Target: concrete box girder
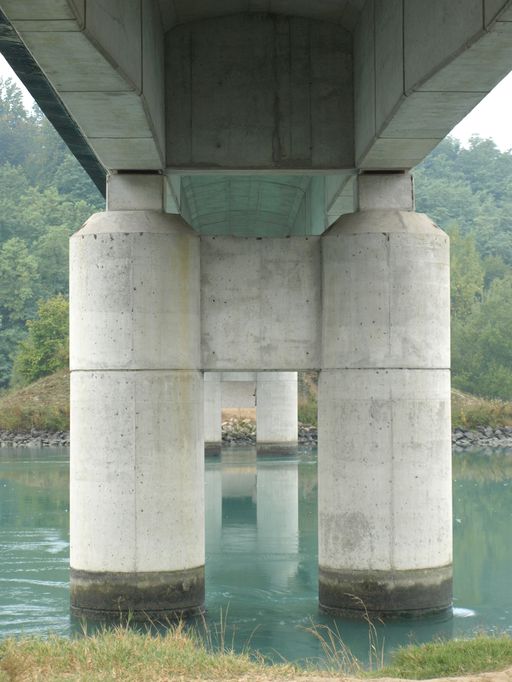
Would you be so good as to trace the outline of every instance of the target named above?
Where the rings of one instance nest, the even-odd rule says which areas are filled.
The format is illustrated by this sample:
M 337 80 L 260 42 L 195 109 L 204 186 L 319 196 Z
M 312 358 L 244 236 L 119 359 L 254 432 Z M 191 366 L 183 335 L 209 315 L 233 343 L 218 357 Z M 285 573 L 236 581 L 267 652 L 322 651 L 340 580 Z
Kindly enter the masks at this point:
M 86 30 L 92 41 L 104 52 L 108 55 L 110 60 L 139 93 L 142 88 L 142 41 L 141 0 L 86 0 Z
M 1 7 L 13 21 L 23 20 L 40 21 L 74 19 L 76 15 L 67 0 L 29 0 L 21 2 L 18 0 L 2 0 Z
M 210 171 L 222 174 L 222 187 L 208 189 L 202 180 L 187 181 L 198 196 L 186 191 L 178 208 L 204 234 L 277 236 L 319 233 L 352 205 L 350 189 L 332 191 L 332 184 L 311 179 L 307 191 L 294 191 L 275 182 L 241 189 L 223 178 L 231 171 L 301 173 L 407 169 L 417 164 L 464 117 L 507 72 L 512 64 L 512 3 L 508 0 L 321 0 L 160 0 L 26 0 L 1 0 L 0 4 L 99 159 L 108 170 L 168 170 L 181 174 Z M 167 121 L 164 113 L 167 96 Z
M 208 0 L 159 0 L 163 22 L 167 31 L 176 25 L 213 17 L 222 16 L 244 12 L 269 13 L 300 16 L 320 20 L 335 22 L 347 29 L 352 30 L 360 10 L 366 0 L 316 0 L 312 2 L 308 0 L 216 0 L 212 2 Z
M 49 0 L 24 3 L 7 1 L 0 4 L 27 47 L 86 136 L 91 147 L 106 169 L 162 169 L 165 143 L 163 76 L 163 31 L 156 0 L 131 0 L 121 2 L 117 0 Z M 120 94 L 126 95 L 126 99 L 119 99 Z
M 353 167 L 352 55 L 350 34 L 336 25 L 294 17 L 257 14 L 240 14 L 181 25 L 166 34 L 167 167 L 179 169 L 299 169 L 336 169 Z
M 129 91 L 133 89 L 113 67 L 108 61 L 86 37 L 79 29 L 78 24 L 74 23 L 75 29 L 71 31 L 52 31 L 50 41 L 46 31 L 33 30 L 33 24 L 24 23 L 19 27 L 23 34 L 24 41 L 31 52 L 37 56 L 37 61 L 59 93 L 68 92 L 116 92 Z
M 356 142 L 356 164 L 363 169 L 403 169 L 413 167 L 505 76 L 512 66 L 512 43 L 506 20 L 511 2 L 479 0 L 434 0 L 428 3 L 417 0 L 403 3 L 396 0 L 368 0 L 360 16 L 354 35 Z
M 484 39 L 477 41 L 461 54 L 453 61 L 431 77 L 423 84 L 419 86 L 418 90 L 425 91 L 460 93 L 487 93 L 489 89 L 489 70 L 495 71 L 504 76 L 511 70 L 510 47 L 512 40 L 512 26 L 511 22 L 499 20 Z
M 427 3 L 422 0 L 408 0 L 404 4 L 404 87 L 406 92 L 412 90 L 427 77 L 434 73 L 456 54 L 469 44 L 483 31 L 482 10 L 483 0 L 436 0 Z

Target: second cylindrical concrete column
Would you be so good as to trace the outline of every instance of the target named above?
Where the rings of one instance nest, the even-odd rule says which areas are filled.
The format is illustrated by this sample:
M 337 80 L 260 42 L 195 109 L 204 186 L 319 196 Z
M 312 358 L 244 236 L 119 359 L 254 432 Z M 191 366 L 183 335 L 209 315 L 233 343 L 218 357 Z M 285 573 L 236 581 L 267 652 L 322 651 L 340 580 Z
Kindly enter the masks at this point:
M 162 179 L 156 176 L 115 178 L 116 187 L 110 202 L 112 210 L 92 216 L 71 240 L 70 270 L 71 330 L 71 597 L 73 612 L 93 616 L 130 614 L 136 620 L 200 611 L 204 600 L 203 380 L 199 368 L 199 239 L 192 229 L 180 218 L 157 211 Z M 117 210 L 120 205 L 130 204 L 139 195 L 143 209 Z
M 351 615 L 368 613 L 380 616 L 417 615 L 445 610 L 451 605 L 452 557 L 450 397 L 449 356 L 449 256 L 447 236 L 424 215 L 398 210 L 372 209 L 344 216 L 323 236 L 323 363 L 319 385 L 319 556 L 320 606 L 329 611 Z
M 219 372 L 204 372 L 204 428 L 205 450 L 206 454 L 219 454 L 222 446 L 222 426 L 221 422 L 222 402 L 222 384 L 221 379 L 223 375 Z

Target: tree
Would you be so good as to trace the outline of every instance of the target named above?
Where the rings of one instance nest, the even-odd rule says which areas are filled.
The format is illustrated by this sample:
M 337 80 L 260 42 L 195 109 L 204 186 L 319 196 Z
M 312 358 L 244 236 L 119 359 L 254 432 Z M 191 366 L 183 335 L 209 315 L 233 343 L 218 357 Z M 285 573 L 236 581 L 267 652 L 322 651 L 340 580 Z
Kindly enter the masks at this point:
M 16 237 L 8 240 L 0 247 L 0 313 L 3 327 L 18 323 L 23 323 L 34 315 L 35 311 L 39 282 L 39 278 L 36 258 L 30 254 L 26 242 Z
M 68 294 L 68 264 L 69 242 L 69 232 L 67 228 L 63 226 L 57 226 L 55 227 L 50 227 L 37 241 L 34 246 L 34 254 L 37 260 L 40 277 L 39 295 L 43 298 L 49 298 L 58 294 Z
M 58 294 L 66 294 L 68 289 L 68 240 L 71 233 L 78 229 L 90 215 L 103 207 L 103 198 L 37 106 L 30 112 L 25 109 L 21 91 L 13 81 L 0 79 L 0 388 L 9 384 L 13 358 L 20 344 L 29 332 L 25 322 L 36 316 L 37 300 L 50 298 Z
M 41 377 L 51 374 L 60 369 L 67 368 L 69 361 L 69 334 L 68 327 L 69 307 L 67 299 L 61 294 L 45 301 L 41 301 L 38 306 L 38 317 L 27 322 L 28 336 L 20 343 L 18 352 L 14 360 L 12 384 L 17 385 L 29 384 Z
M 455 225 L 450 227 L 451 297 L 451 303 L 452 317 L 464 320 L 471 312 L 475 304 L 482 301 L 484 282 L 484 269 L 477 250 L 474 237 L 470 235 L 466 237 L 462 237 L 459 226 Z
M 512 273 L 505 277 L 494 281 L 482 303 L 475 306 L 466 320 L 455 320 L 452 330 L 453 336 L 453 352 L 452 356 L 453 372 L 453 383 L 456 387 L 474 394 L 508 400 L 512 400 L 512 318 L 511 314 L 512 288 Z

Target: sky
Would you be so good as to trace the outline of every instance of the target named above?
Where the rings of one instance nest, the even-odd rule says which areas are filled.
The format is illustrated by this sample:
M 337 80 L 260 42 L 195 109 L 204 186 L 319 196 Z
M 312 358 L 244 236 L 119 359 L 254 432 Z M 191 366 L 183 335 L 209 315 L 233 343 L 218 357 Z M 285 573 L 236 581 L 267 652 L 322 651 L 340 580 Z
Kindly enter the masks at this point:
M 483 138 L 491 138 L 502 152 L 512 148 L 512 71 L 482 101 L 473 111 L 454 128 L 451 134 L 459 139 L 465 147 L 472 135 L 477 135 Z M 33 100 L 4 59 L 0 54 L 0 78 L 13 77 L 25 94 L 25 105 L 30 108 Z

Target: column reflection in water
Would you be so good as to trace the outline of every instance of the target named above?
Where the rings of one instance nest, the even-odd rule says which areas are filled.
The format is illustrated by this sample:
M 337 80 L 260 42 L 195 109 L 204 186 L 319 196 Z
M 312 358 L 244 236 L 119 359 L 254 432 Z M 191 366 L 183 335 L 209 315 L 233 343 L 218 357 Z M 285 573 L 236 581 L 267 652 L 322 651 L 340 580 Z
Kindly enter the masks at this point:
M 298 497 L 298 462 L 269 462 L 259 461 L 257 469 L 257 543 L 260 562 L 269 584 L 273 589 L 284 590 L 288 587 L 288 581 L 296 575 L 298 567 L 299 530 Z
M 222 476 L 220 467 L 216 464 L 211 464 L 207 462 L 205 468 L 205 539 L 206 551 L 214 550 L 220 545 L 222 529 Z
M 222 495 L 223 499 L 236 499 L 241 500 L 250 498 L 254 502 L 256 486 L 256 450 L 243 451 L 233 448 L 231 451 L 223 452 L 221 461 L 222 477 Z

